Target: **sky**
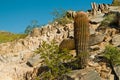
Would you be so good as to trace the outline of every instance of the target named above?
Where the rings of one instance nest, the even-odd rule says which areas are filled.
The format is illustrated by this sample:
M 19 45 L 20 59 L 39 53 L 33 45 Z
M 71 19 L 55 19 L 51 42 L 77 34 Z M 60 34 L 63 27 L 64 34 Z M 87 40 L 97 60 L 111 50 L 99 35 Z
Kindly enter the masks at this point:
M 56 9 L 73 10 L 78 11 L 76 10 L 81 10 L 85 11 L 89 9 L 91 9 L 91 2 L 102 3 L 104 3 L 111 4 L 112 0 L 0 0 L 0 31 L 7 31 L 15 33 L 23 33 L 27 26 L 30 25 L 33 20 L 37 20 L 39 25 L 43 25 L 48 23 L 49 22 L 53 20 L 53 15 L 51 13 Z

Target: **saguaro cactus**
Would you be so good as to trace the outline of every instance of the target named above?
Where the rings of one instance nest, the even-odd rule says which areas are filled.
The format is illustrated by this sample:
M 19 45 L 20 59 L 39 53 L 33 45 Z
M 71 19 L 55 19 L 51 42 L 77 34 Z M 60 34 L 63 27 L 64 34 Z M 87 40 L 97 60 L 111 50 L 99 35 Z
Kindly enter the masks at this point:
M 85 68 L 87 63 L 88 55 L 88 51 L 89 37 L 89 23 L 88 18 L 86 13 L 82 12 L 78 12 L 76 16 L 75 15 L 74 24 L 74 32 L 75 46 L 76 51 L 78 60 L 78 64 L 80 68 Z

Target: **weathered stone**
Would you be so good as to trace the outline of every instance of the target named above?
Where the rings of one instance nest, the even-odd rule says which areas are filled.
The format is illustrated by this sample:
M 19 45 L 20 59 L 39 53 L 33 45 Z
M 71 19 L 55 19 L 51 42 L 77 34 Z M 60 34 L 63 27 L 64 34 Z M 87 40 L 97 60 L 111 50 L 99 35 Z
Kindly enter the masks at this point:
M 108 73 L 103 71 L 102 70 L 100 76 L 105 79 L 109 78 L 108 77 Z
M 33 67 L 41 64 L 39 63 L 42 62 L 42 59 L 40 59 L 40 54 L 38 54 L 32 57 L 27 61 L 27 65 L 31 66 L 29 67 Z
M 95 67 L 93 68 L 99 67 L 99 64 L 97 63 L 95 63 L 91 61 L 89 61 L 88 64 L 90 67 Z M 93 57 L 92 59 L 94 59 Z
M 90 49 L 94 51 L 99 50 L 101 48 L 97 45 L 93 45 L 95 46 L 90 46 Z
M 102 67 L 100 66 L 96 66 L 95 69 L 100 75 L 101 71 Z
M 120 35 L 118 34 L 117 34 L 113 36 L 112 40 L 112 44 L 115 46 L 119 46 L 120 44 Z
M 88 29 L 90 30 L 90 35 L 95 34 L 95 29 L 93 28 Z
M 115 80 L 114 77 L 114 75 L 112 73 L 109 78 L 109 80 Z
M 89 68 L 89 69 L 75 70 L 73 71 L 69 74 L 68 75 L 69 78 L 66 80 L 101 80 L 101 79 L 98 73 L 94 70 Z
M 64 28 L 64 30 L 68 32 L 68 38 L 69 38 L 74 36 L 73 32 L 74 33 L 73 29 L 74 31 L 73 26 L 73 24 L 71 22 L 70 24 L 66 24 Z
M 104 40 L 104 36 L 106 35 L 100 34 L 94 34 L 90 36 L 90 42 L 89 43 L 91 46 L 102 42 Z
M 117 32 L 118 31 L 114 28 L 107 28 L 105 31 L 106 37 L 109 36 L 111 37 L 114 36 Z
M 0 76 L 0 80 L 13 80 L 13 78 L 9 76 L 4 75 L 6 74 L 0 73 L 1 75 Z
M 108 42 L 111 41 L 112 37 L 111 39 L 111 36 L 105 36 L 104 41 Z
M 120 80 L 120 66 L 116 66 L 115 65 L 114 70 L 116 74 L 119 79 Z
M 30 35 L 33 37 L 37 37 L 41 35 L 40 32 L 39 28 L 34 28 L 31 33 Z
M 113 13 L 120 12 L 120 10 L 119 6 L 109 6 L 109 11 Z
M 90 22 L 93 23 L 97 24 L 104 20 L 104 14 L 102 13 L 95 16 L 95 17 L 90 19 Z
M 76 12 L 74 11 L 69 10 L 69 12 L 68 10 L 66 14 L 68 18 L 74 18 L 76 14 Z
M 104 13 L 104 5 L 102 4 L 100 4 L 99 7 L 102 13 L 103 11 Z
M 109 5 L 105 4 L 101 4 L 91 3 L 92 11 L 92 15 L 94 16 L 98 15 L 97 14 L 99 10 L 101 13 L 108 13 L 109 11 Z
M 100 65 L 101 65 L 101 69 L 100 76 L 105 79 L 108 79 L 109 75 L 110 77 L 111 71 L 108 67 L 107 69 L 106 63 L 101 62 Z
M 92 14 L 95 16 L 97 13 L 98 9 L 98 5 L 95 3 L 91 3 L 92 9 Z
M 47 33 L 48 29 L 47 31 L 47 27 L 43 27 L 41 31 L 42 35 Z
M 32 73 L 33 73 L 33 68 L 31 68 L 25 65 L 26 64 L 2 63 L 0 64 L 1 66 L 0 66 L 0 80 L 30 80 L 30 79 L 26 79 L 26 76 L 29 71 L 31 73 L 31 76 L 28 77 L 32 77 Z M 32 79 L 32 78 L 31 78 Z

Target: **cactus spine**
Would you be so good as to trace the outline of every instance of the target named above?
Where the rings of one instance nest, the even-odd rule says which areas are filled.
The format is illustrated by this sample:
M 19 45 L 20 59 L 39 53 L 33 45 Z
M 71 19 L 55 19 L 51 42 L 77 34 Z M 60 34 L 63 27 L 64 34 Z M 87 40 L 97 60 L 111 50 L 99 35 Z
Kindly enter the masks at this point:
M 87 63 L 88 55 L 88 51 L 89 37 L 89 23 L 88 18 L 86 14 L 87 13 L 82 12 L 78 12 L 76 16 L 75 15 L 74 24 L 74 35 L 75 39 L 74 37 L 75 41 L 75 46 L 78 62 L 78 64 L 80 68 L 85 68 Z

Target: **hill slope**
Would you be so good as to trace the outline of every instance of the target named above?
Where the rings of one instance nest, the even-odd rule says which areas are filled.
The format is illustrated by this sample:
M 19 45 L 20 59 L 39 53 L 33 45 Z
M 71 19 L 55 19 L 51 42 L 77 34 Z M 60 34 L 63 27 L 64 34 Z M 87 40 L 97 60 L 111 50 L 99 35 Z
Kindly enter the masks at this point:
M 0 43 L 10 42 L 16 40 L 23 38 L 24 38 L 28 35 L 24 34 L 15 34 L 10 32 L 0 31 Z

